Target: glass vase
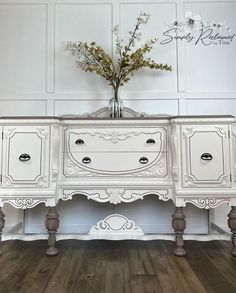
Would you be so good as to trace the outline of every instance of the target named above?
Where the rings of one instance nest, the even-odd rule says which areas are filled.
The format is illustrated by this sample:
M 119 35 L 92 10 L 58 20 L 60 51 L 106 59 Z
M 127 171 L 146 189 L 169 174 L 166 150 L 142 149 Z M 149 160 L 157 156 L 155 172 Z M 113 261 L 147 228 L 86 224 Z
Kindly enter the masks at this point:
M 110 117 L 115 118 L 121 118 L 123 115 L 123 102 L 121 98 L 117 97 L 114 97 L 110 99 L 109 104 L 109 111 Z

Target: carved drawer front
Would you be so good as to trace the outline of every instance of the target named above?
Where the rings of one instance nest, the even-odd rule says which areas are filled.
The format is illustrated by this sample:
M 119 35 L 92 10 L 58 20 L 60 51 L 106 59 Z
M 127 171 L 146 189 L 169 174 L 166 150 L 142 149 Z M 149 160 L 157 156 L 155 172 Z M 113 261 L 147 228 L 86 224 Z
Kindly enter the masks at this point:
M 4 127 L 3 132 L 3 170 L 2 187 L 11 188 L 22 186 L 31 187 L 44 187 L 48 186 L 49 154 L 49 127 L 39 126 L 41 127 L 21 126 L 15 127 Z
M 229 134 L 227 125 L 221 125 L 217 126 L 209 125 L 203 125 L 201 126 L 182 126 L 182 132 L 183 138 L 182 142 L 183 186 L 188 187 L 214 185 L 218 185 L 224 187 L 231 187 L 229 155 L 230 152 L 229 147 Z
M 67 177 L 86 176 L 111 175 L 122 175 L 127 176 L 136 175 L 161 177 L 165 177 L 168 173 L 167 166 L 167 150 L 166 148 L 167 132 L 164 127 L 152 128 L 131 128 L 116 128 L 78 129 L 70 128 L 65 130 L 64 163 L 64 175 Z
M 159 154 L 153 152 L 151 153 L 140 153 L 132 152 L 134 153 L 116 152 L 109 152 L 105 153 L 100 152 L 96 153 L 75 153 L 71 154 L 73 159 L 81 168 L 97 172 L 103 172 L 107 173 L 112 172 L 118 173 L 123 172 L 130 172 L 139 171 L 143 169 L 146 169 L 154 164 L 159 155 Z
M 121 152 L 131 151 L 138 152 L 143 151 L 148 152 L 153 151 L 157 152 L 161 152 L 166 151 L 166 132 L 165 128 L 149 128 L 148 129 L 142 128 L 116 128 L 110 129 L 106 128 L 100 129 L 67 129 L 65 132 L 65 152 L 94 152 L 92 151 Z

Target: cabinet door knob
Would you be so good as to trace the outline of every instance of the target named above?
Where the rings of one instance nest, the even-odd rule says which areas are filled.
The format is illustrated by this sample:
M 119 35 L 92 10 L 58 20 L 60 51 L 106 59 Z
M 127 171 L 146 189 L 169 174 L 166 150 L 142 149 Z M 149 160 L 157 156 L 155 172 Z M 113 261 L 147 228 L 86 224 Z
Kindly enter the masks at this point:
M 82 139 L 77 139 L 75 142 L 75 144 L 81 144 L 79 145 L 84 144 L 84 140 Z
M 201 159 L 204 160 L 205 160 L 209 161 L 213 159 L 213 156 L 209 153 L 204 153 L 201 155 Z
M 91 163 L 91 159 L 88 157 L 84 157 L 82 160 L 82 161 L 84 164 L 88 164 Z
M 19 158 L 19 160 L 23 162 L 28 161 L 31 159 L 30 155 L 26 154 L 21 154 Z
M 147 140 L 146 143 L 149 144 L 155 144 L 155 140 L 151 138 Z
M 139 161 L 141 164 L 145 164 L 148 163 L 148 159 L 145 157 L 141 157 Z

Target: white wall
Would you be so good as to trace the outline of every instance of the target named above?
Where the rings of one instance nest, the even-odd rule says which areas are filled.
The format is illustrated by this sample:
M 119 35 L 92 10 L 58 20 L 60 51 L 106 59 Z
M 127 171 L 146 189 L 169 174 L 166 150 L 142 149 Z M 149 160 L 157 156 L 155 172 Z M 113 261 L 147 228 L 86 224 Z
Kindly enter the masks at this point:
M 141 10 L 151 13 L 151 18 L 143 31 L 143 41 L 150 37 L 158 37 L 161 41 L 162 33 L 166 28 L 166 24 L 171 23 L 175 18 L 181 19 L 186 11 L 190 10 L 195 14 L 200 13 L 202 18 L 214 21 L 224 21 L 232 26 L 232 31 L 236 31 L 236 1 L 217 1 L 209 0 L 182 1 L 138 0 L 134 1 L 110 0 L 87 1 L 73 0 L 0 0 L 0 115 L 51 115 L 74 114 L 93 111 L 101 107 L 106 106 L 111 95 L 111 91 L 104 80 L 95 75 L 82 72 L 76 68 L 73 58 L 64 51 L 65 41 L 70 40 L 95 41 L 103 46 L 110 53 L 114 52 L 114 41 L 112 37 L 111 29 L 115 24 L 120 23 L 122 36 L 126 40 L 128 30 L 132 29 L 136 18 Z M 236 60 L 235 56 L 236 48 L 236 39 L 229 46 L 206 46 L 181 43 L 177 44 L 173 42 L 165 46 L 157 45 L 151 55 L 156 61 L 171 64 L 173 68 L 173 72 L 153 72 L 146 70 L 139 72 L 121 92 L 120 96 L 124 99 L 124 104 L 138 111 L 152 113 L 165 113 L 173 115 L 184 114 L 229 114 L 236 115 Z M 170 232 L 170 215 L 172 211 L 171 203 L 162 203 L 152 198 L 147 198 L 144 206 L 139 202 L 125 206 L 117 206 L 116 211 L 123 212 L 137 219 L 141 224 L 146 225 L 146 207 L 156 207 L 152 212 L 153 217 L 149 222 L 150 227 L 155 225 L 155 232 L 162 231 L 164 226 Z M 73 205 L 69 203 L 60 204 L 60 213 L 63 220 L 61 230 L 71 230 L 71 220 L 76 220 L 76 215 L 70 220 L 70 212 L 73 208 L 83 206 L 91 213 L 91 205 L 97 210 L 102 209 L 99 204 L 88 202 L 83 199 L 76 199 Z M 189 232 L 207 232 L 207 212 L 198 210 L 190 205 L 187 209 L 190 219 Z M 36 222 L 37 216 L 42 219 L 44 211 L 40 206 L 26 214 Z M 104 210 L 104 215 L 114 208 L 108 205 Z M 164 220 L 161 215 L 164 209 L 167 216 Z M 7 214 L 10 218 L 14 210 L 10 209 Z M 224 214 L 222 210 L 219 217 Z M 220 220 L 221 225 L 226 224 Z M 141 213 L 143 217 L 139 218 Z

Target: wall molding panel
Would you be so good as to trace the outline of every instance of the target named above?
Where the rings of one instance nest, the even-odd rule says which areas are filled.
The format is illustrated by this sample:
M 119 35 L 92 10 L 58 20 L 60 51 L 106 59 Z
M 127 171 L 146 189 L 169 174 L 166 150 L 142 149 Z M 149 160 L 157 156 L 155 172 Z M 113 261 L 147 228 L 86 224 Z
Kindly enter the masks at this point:
M 3 103 L 30 100 L 30 104 L 34 108 L 32 101 L 42 102 L 45 106 L 44 115 L 49 115 L 71 111 L 74 101 L 87 104 L 78 109 L 79 114 L 83 111 L 88 111 L 106 103 L 112 94 L 111 90 L 103 80 L 94 74 L 85 73 L 76 68 L 73 57 L 64 52 L 63 47 L 68 39 L 75 40 L 81 39 L 91 41 L 98 37 L 97 42 L 106 48 L 114 55 L 115 49 L 114 39 L 111 31 L 115 24 L 119 23 L 121 28 L 121 34 L 127 37 L 127 30 L 131 29 L 138 12 L 142 10 L 152 13 L 149 24 L 143 28 L 142 41 L 154 36 L 161 36 L 165 25 L 174 20 L 183 18 L 186 11 L 190 10 L 194 13 L 200 13 L 202 18 L 229 22 L 232 26 L 232 30 L 236 31 L 236 21 L 232 12 L 236 6 L 236 1 L 220 1 L 210 0 L 202 1 L 190 0 L 186 1 L 136 0 L 103 0 L 99 1 L 63 0 L 0 0 L 1 27 L 0 36 L 4 46 L 0 56 L 4 61 L 3 67 L 0 71 L 1 80 L 0 99 Z M 200 104 L 202 99 L 213 99 L 216 106 L 213 112 L 221 115 L 221 106 L 227 98 L 227 105 L 236 105 L 236 79 L 233 70 L 236 65 L 233 54 L 236 48 L 236 39 L 232 44 L 220 50 L 216 47 L 196 49 L 180 41 L 173 44 L 167 48 L 157 44 L 152 57 L 161 62 L 171 63 L 174 71 L 161 73 L 146 71 L 141 71 L 121 90 L 120 94 L 128 105 L 132 104 L 132 100 L 140 100 L 139 104 L 147 102 L 146 111 L 152 111 L 152 107 L 148 106 L 150 99 L 157 105 L 159 100 L 165 113 L 174 114 L 192 114 L 193 107 L 198 107 L 196 112 L 201 114 Z M 9 22 L 15 19 L 15 13 L 23 15 L 19 21 L 23 21 L 17 31 L 23 41 L 14 43 L 14 34 Z M 60 110 L 60 105 L 68 103 L 68 111 L 64 108 Z M 6 111 L 2 111 L 2 115 L 7 115 L 7 106 Z M 23 13 L 19 7 L 26 7 Z M 162 101 L 166 100 L 166 110 Z M 231 110 L 231 114 L 236 114 L 236 110 Z M 18 108 L 19 115 L 23 115 Z M 207 64 L 206 69 L 202 64 Z M 220 68 L 217 72 L 218 64 Z
M 124 101 L 124 106 L 133 108 L 135 111 L 153 114 L 184 115 L 205 114 L 227 114 L 236 115 L 236 77 L 235 73 L 236 63 L 236 36 L 229 46 L 194 46 L 183 41 L 173 42 L 164 46 L 160 45 L 163 33 L 174 20 L 183 18 L 186 11 L 190 11 L 194 14 L 200 14 L 202 18 L 210 21 L 227 22 L 232 28 L 232 32 L 236 32 L 236 0 L 166 0 L 11 0 L 0 0 L 0 42 L 1 46 L 0 55 L 0 112 L 0 116 L 19 115 L 41 116 L 81 114 L 95 111 L 99 108 L 107 106 L 112 94 L 112 90 L 104 80 L 94 74 L 86 73 L 76 68 L 75 59 L 64 50 L 67 40 L 97 41 L 111 54 L 115 55 L 115 41 L 111 30 L 116 24 L 120 25 L 122 38 L 127 38 L 127 31 L 132 30 L 136 17 L 141 10 L 151 13 L 150 22 L 143 27 L 142 42 L 145 42 L 148 38 L 157 37 L 159 42 L 151 53 L 151 57 L 159 62 L 167 63 L 173 66 L 173 72 L 153 72 L 146 70 L 138 72 L 125 87 L 121 89 L 120 94 Z M 197 233 L 195 227 L 204 227 L 198 231 L 206 234 L 208 227 L 208 216 L 206 211 L 200 212 L 189 204 L 191 224 L 190 233 Z M 167 212 L 172 213 L 172 206 L 166 206 L 151 200 L 146 207 L 150 209 L 155 204 L 153 215 L 159 214 L 158 225 L 171 225 L 161 218 L 160 214 L 164 206 Z M 69 210 L 74 208 L 86 211 L 84 221 L 88 221 L 88 210 L 92 207 L 82 200 L 74 207 L 67 203 L 66 221 L 65 225 L 72 222 Z M 37 219 L 36 210 L 39 218 L 44 219 L 44 211 L 42 207 L 36 207 L 33 212 L 27 210 L 26 225 L 27 217 Z M 104 215 L 114 207 L 104 206 Z M 94 215 L 98 215 L 98 206 L 93 205 Z M 29 227 L 29 232 L 43 232 L 43 231 Z M 149 224 L 156 225 L 157 217 Z M 120 213 L 125 208 L 121 206 Z M 139 211 L 133 210 L 133 215 Z M 144 215 L 141 223 L 145 222 Z M 13 213 L 9 210 L 9 217 Z M 128 210 L 132 211 L 131 205 Z
M 24 93 L 40 94 L 45 93 L 46 85 L 46 79 L 47 69 L 46 65 L 47 59 L 47 25 L 48 3 L 25 3 L 18 2 L 14 3 L 8 2 L 0 2 L 0 34 L 2 43 L 0 56 L 1 66 L 0 74 L 1 80 L 0 91 L 2 96 L 10 93 L 16 95 Z

